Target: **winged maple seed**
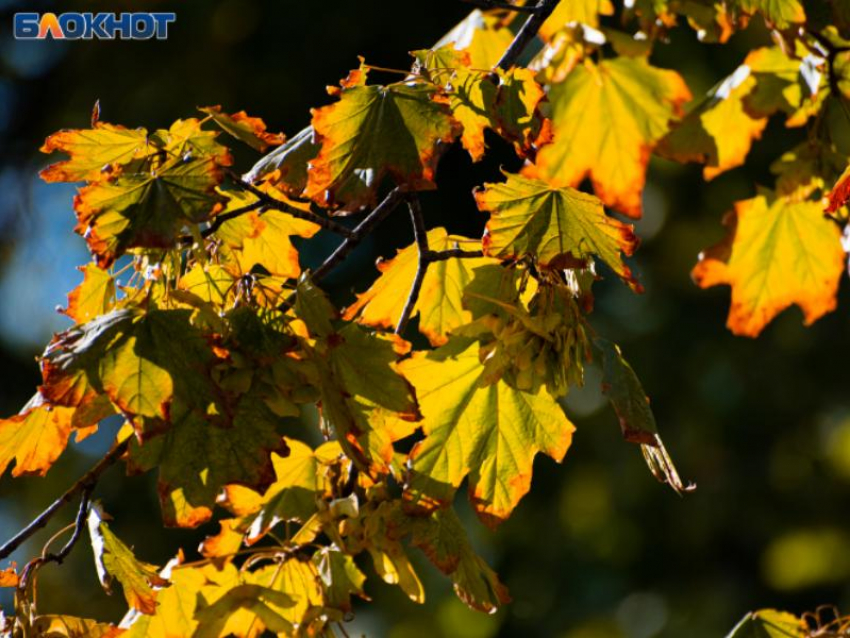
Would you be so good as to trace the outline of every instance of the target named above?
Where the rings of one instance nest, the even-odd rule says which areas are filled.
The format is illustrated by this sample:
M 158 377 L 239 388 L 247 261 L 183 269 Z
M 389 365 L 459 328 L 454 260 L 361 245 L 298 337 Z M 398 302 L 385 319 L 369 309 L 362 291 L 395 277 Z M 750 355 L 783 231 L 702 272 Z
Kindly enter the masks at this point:
M 588 365 L 602 367 L 602 386 L 626 440 L 639 446 L 652 473 L 679 493 L 692 489 L 682 481 L 659 434 L 646 392 L 621 350 L 592 327 L 593 289 L 604 276 L 634 292 L 643 290 L 631 262 L 640 242 L 634 228 L 615 215 L 640 219 L 651 156 L 704 164 L 705 180 L 744 164 L 772 116 L 803 137 L 773 164 L 777 184 L 737 203 L 727 219 L 728 237 L 702 254 L 693 274 L 701 288 L 725 283 L 733 288 L 729 327 L 736 334 L 757 336 L 782 309 L 797 304 L 809 324 L 833 308 L 845 257 L 839 227 L 847 221 L 848 159 L 834 142 L 824 104 L 850 96 L 842 71 L 848 61 L 845 23 L 815 31 L 799 1 L 733 0 L 687 11 L 684 3 L 541 2 L 519 4 L 486 2 L 430 49 L 414 51 L 412 69 L 388 84 L 372 81 L 378 70 L 362 62 L 311 115 L 308 126 L 289 138 L 269 132 L 262 119 L 213 106 L 161 130 L 131 129 L 94 119 L 90 129 L 61 131 L 47 138 L 42 150 L 68 155 L 41 173 L 47 182 L 84 182 L 74 201 L 78 227 L 93 257 L 63 311 L 75 324 L 54 337 L 40 360 L 43 383 L 21 413 L 0 421 L 0 472 L 45 475 L 70 442 L 123 419 L 112 449 L 37 520 L 0 549 L 5 559 L 68 502 L 81 497 L 80 512 L 65 550 L 36 558 L 19 571 L 0 571 L 0 585 L 18 587 L 17 626 L 58 635 L 199 636 L 330 635 L 367 596 L 369 575 L 398 586 L 414 602 L 426 597 L 411 550 L 420 548 L 469 607 L 491 613 L 510 600 L 506 586 L 478 554 L 453 506 L 465 482 L 472 509 L 491 528 L 508 519 L 530 488 L 537 453 L 562 462 L 577 430 L 561 399 L 584 382 Z M 164 524 L 194 528 L 227 511 L 193 561 L 180 552 L 163 570 L 139 560 L 88 499 L 106 468 L 123 460 L 131 473 L 156 470 Z M 34 612 L 35 575 L 46 562 L 62 562 L 87 523 L 102 584 L 119 583 L 130 609 L 120 625 Z M 781 44 L 751 51 L 736 71 L 695 104 L 680 72 L 651 65 L 648 56 L 677 22 L 691 24 L 702 40 L 723 41 L 754 19 L 765 19 Z M 477 162 L 497 137 L 516 154 L 517 168 L 495 175 L 456 207 L 459 227 L 484 226 L 480 235 L 434 226 L 419 192 L 438 188 L 440 158 L 455 144 Z M 374 279 L 357 297 L 329 296 L 320 286 L 380 224 L 406 206 L 415 240 L 378 266 Z M 275 147 L 240 178 L 222 132 L 256 152 Z M 325 260 L 308 269 L 299 248 L 339 237 Z

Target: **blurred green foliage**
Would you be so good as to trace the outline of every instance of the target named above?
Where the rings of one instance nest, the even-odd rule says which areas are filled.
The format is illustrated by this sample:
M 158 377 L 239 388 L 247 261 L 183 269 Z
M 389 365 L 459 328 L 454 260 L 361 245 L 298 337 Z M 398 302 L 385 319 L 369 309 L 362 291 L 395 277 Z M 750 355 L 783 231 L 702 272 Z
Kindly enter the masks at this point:
M 599 284 L 594 323 L 621 346 L 649 392 L 663 436 L 684 478 L 697 482 L 698 490 L 681 498 L 651 479 L 636 448 L 621 441 L 615 418 L 597 392 L 599 374 L 591 370 L 587 388 L 567 398 L 568 410 L 579 430 L 562 467 L 542 458 L 536 465 L 534 487 L 511 520 L 492 535 L 460 504 L 474 539 L 510 588 L 515 602 L 493 617 L 475 614 L 455 600 L 445 580 L 422 561 L 429 601 L 420 608 L 372 577 L 366 587 L 376 602 L 362 606 L 350 632 L 395 638 L 529 636 L 573 638 L 706 638 L 724 635 L 747 610 L 774 606 L 798 613 L 828 602 L 850 610 L 850 380 L 843 358 L 850 350 L 849 302 L 843 289 L 838 310 L 807 329 L 797 309 L 785 312 L 755 341 L 732 337 L 724 327 L 728 289 L 697 290 L 688 277 L 699 251 L 722 237 L 721 216 L 735 200 L 753 195 L 755 183 L 769 184 L 768 165 L 800 135 L 773 121 L 744 167 L 704 184 L 698 167 L 653 161 L 646 196 L 646 218 L 637 225 L 644 242 L 634 261 L 647 292 L 636 297 L 611 277 Z M 294 134 L 309 121 L 309 108 L 330 102 L 324 90 L 357 64 L 357 54 L 376 65 L 405 69 L 410 63 L 406 51 L 428 46 L 464 16 L 469 7 L 458 1 L 407 3 L 374 0 L 309 2 L 245 0 L 81 2 L 63 1 L 61 10 L 176 10 L 178 18 L 166 42 L 21 43 L 10 40 L 11 11 L 57 9 L 51 2 L 0 2 L 0 121 L 0 252 L 3 260 L 0 313 L 0 407 L 10 415 L 24 403 L 39 380 L 33 354 L 65 320 L 51 311 L 80 277 L 71 267 L 87 260 L 82 239 L 72 235 L 71 189 L 38 185 L 34 173 L 48 161 L 36 151 L 46 135 L 60 128 L 86 126 L 94 100 L 100 99 L 103 120 L 127 125 L 164 126 L 204 105 L 217 104 L 264 118 L 270 129 Z M 115 517 L 113 528 L 146 561 L 165 563 L 181 544 L 190 554 L 212 526 L 196 531 L 162 530 L 152 476 L 125 478 L 113 467 L 96 494 Z M 474 185 L 499 179 L 498 168 L 517 169 L 517 160 L 493 138 L 494 152 L 475 166 L 460 149 L 452 149 L 439 167 L 440 190 L 422 197 L 428 222 L 459 233 L 481 233 L 484 220 L 469 195 Z M 106 432 L 67 453 L 45 478 L 0 479 L 0 538 L 9 537 L 80 475 L 109 441 Z M 679 69 L 697 96 L 734 69 L 750 48 L 769 39 L 756 24 L 723 47 L 699 44 L 691 30 L 681 27 L 654 53 L 654 63 Z M 90 553 L 82 544 L 64 566 L 44 568 L 39 584 L 41 610 L 116 618 L 122 603 L 99 590 Z M 391 219 L 329 283 L 341 305 L 370 282 L 373 261 L 412 241 L 406 218 Z M 302 251 L 306 265 L 317 263 L 334 244 L 321 236 Z M 42 534 L 14 555 L 21 562 L 38 553 L 49 534 Z M 247 149 L 236 158 L 244 170 L 257 158 Z

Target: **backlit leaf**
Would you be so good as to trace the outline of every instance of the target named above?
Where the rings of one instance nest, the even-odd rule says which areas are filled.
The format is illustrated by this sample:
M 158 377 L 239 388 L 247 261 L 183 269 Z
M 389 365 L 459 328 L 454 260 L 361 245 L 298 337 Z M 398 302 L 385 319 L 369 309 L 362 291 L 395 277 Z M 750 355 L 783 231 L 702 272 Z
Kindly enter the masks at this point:
M 264 151 L 270 146 L 276 146 L 282 144 L 286 138 L 282 133 L 274 134 L 267 132 L 265 123 L 261 119 L 248 116 L 245 111 L 229 114 L 222 112 L 220 105 L 198 109 L 212 118 L 215 123 L 221 127 L 224 131 L 260 152 Z
M 422 428 L 426 438 L 415 445 L 410 454 L 412 468 L 407 498 L 427 508 L 449 503 L 463 479 L 469 474 L 470 498 L 479 517 L 489 525 L 494 526 L 508 517 L 521 498 L 530 488 L 533 458 L 539 450 L 557 461 L 562 460 L 570 444 L 574 428 L 558 405 L 543 387 L 533 394 L 517 390 L 503 381 L 482 387 L 482 367 L 477 343 L 463 349 L 451 343 L 433 353 L 417 353 L 400 365 L 402 372 L 415 386 L 423 416 Z
M 316 141 L 322 146 L 318 156 L 311 162 L 305 194 L 320 204 L 335 206 L 340 204 L 345 211 L 353 211 L 375 203 L 377 190 L 385 176 L 390 176 L 395 183 L 414 190 L 432 188 L 439 152 L 438 144 L 452 141 L 459 132 L 459 125 L 451 117 L 444 98 L 434 85 L 401 83 L 387 86 L 365 85 L 342 86 L 337 103 L 313 110 L 313 126 Z
M 105 123 L 98 123 L 91 129 L 60 131 L 48 137 L 40 150 L 45 153 L 60 152 L 68 154 L 70 159 L 51 165 L 39 174 L 46 182 L 64 182 L 97 181 L 103 177 L 103 173 L 127 164 L 133 160 L 145 156 L 149 151 L 147 130 L 143 129 L 130 129 Z
M 440 345 L 446 342 L 448 333 L 453 329 L 470 321 L 472 315 L 461 306 L 464 289 L 473 277 L 473 271 L 480 266 L 496 263 L 495 260 L 484 258 L 454 258 L 430 264 L 422 284 L 422 288 L 411 316 L 420 315 L 419 329 L 433 345 Z M 418 259 L 418 249 L 414 244 L 399 251 L 393 259 L 378 264 L 381 275 L 368 291 L 358 296 L 357 301 L 346 309 L 342 319 L 348 320 L 357 317 L 359 322 L 374 327 L 390 328 L 395 326 L 406 300 L 417 269 Z M 457 247 L 473 251 L 480 242 L 459 236 L 448 235 L 444 228 L 436 228 L 427 232 L 430 250 L 440 251 Z
M 499 19 L 475 9 L 464 19 L 434 45 L 433 49 L 438 49 L 444 46 L 451 45 L 457 50 L 468 53 L 471 67 L 477 69 L 489 69 L 495 66 L 513 40 L 514 35 L 510 29 L 506 28 Z
M 300 195 L 307 186 L 307 179 L 308 163 L 314 159 L 318 154 L 320 147 L 314 140 L 313 127 L 309 126 L 302 130 L 279 147 L 269 153 L 256 163 L 252 169 L 245 177 L 246 181 L 253 182 L 266 178 L 277 187 L 286 192 L 293 195 Z
M 105 522 L 105 516 L 99 504 L 93 504 L 89 512 L 88 519 L 88 528 L 91 538 L 98 575 L 101 583 L 108 593 L 111 591 L 111 583 L 113 578 L 120 583 L 125 597 L 130 607 L 146 614 L 153 614 L 156 610 L 156 593 L 152 588 L 166 585 L 167 581 L 158 575 L 158 568 L 138 560 L 130 549 L 113 533 Z
M 634 252 L 638 242 L 632 227 L 606 215 L 599 199 L 571 188 L 551 186 L 548 182 L 520 175 L 506 174 L 507 182 L 485 184 L 485 188 L 475 194 L 479 210 L 491 213 L 483 243 L 486 254 L 503 259 L 519 259 L 527 255 L 535 257 L 541 266 L 562 269 L 569 259 L 584 261 L 591 257 L 598 257 L 626 281 L 637 287 L 631 271 L 623 262 L 621 253 L 629 257 Z
M 170 248 L 175 244 L 182 228 L 188 224 L 197 224 L 209 219 L 221 208 L 221 198 L 215 192 L 215 188 L 223 179 L 219 166 L 214 160 L 206 158 L 188 159 L 177 157 L 150 171 L 124 173 L 113 181 L 92 184 L 81 189 L 74 202 L 78 219 L 77 232 L 84 236 L 99 265 L 106 268 L 126 251 L 133 248 Z
M 65 449 L 72 429 L 72 419 L 75 409 L 64 407 L 53 407 L 44 403 L 41 395 L 36 394 L 19 414 L 0 421 L 0 476 L 14 459 L 15 465 L 11 475 L 16 477 L 26 474 L 37 474 L 43 476 Z
M 68 306 L 63 312 L 77 323 L 84 323 L 98 316 L 107 313 L 115 299 L 116 287 L 113 277 L 106 271 L 90 263 L 80 269 L 84 274 L 84 280 L 68 296 Z
M 351 596 L 355 595 L 369 601 L 362 588 L 366 578 L 351 557 L 341 552 L 329 548 L 325 548 L 313 555 L 313 561 L 317 569 L 322 582 L 327 605 L 345 612 L 352 612 Z
M 641 199 L 650 152 L 667 131 L 669 122 L 679 114 L 681 105 L 692 98 L 682 78 L 676 72 L 652 67 L 644 59 L 620 57 L 595 64 L 588 60 L 574 68 L 564 81 L 551 86 L 549 93 L 554 142 L 540 150 L 537 161 L 540 175 L 561 185 L 577 186 L 586 176 L 590 177 L 596 192 L 604 204 L 635 218 L 640 217 L 642 209 Z
M 609 16 L 614 13 L 614 6 L 611 0 L 562 0 L 557 5 L 552 13 L 542 26 L 539 32 L 543 38 L 549 40 L 562 28 L 569 22 L 578 22 L 595 27 L 599 25 L 599 15 Z
M 720 284 L 731 285 L 732 299 L 727 325 L 734 334 L 755 337 L 781 311 L 793 304 L 801 307 L 807 325 L 835 308 L 837 287 L 843 268 L 844 256 L 838 226 L 824 216 L 822 204 L 810 201 L 796 201 L 790 196 L 778 197 L 768 191 L 754 198 L 738 202 L 724 220 L 729 234 L 722 242 L 701 254 L 700 259 L 692 274 L 698 285 L 704 288 Z
M 42 638 L 114 638 L 123 634 L 123 631 L 116 626 L 90 619 L 80 618 L 64 615 L 40 615 L 33 622 L 32 629 L 36 635 Z
M 756 85 L 756 80 L 748 66 L 742 66 L 711 91 L 703 102 L 686 116 L 682 121 L 659 145 L 658 154 L 682 162 L 699 162 L 705 164 L 704 177 L 709 180 L 726 171 L 743 164 L 754 140 L 759 138 L 767 124 L 767 117 L 755 117 L 746 110 L 744 100 Z
M 789 613 L 771 609 L 766 609 L 748 613 L 738 624 L 726 638 L 804 638 L 809 635 L 806 623 L 801 619 Z

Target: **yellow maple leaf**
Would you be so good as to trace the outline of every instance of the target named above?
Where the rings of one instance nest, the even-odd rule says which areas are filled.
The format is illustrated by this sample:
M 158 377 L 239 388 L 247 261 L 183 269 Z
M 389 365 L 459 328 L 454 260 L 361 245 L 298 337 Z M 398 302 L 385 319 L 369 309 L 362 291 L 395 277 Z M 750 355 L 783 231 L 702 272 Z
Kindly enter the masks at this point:
M 447 335 L 452 329 L 471 321 L 471 314 L 461 306 L 464 289 L 474 276 L 474 269 L 483 265 L 497 263 L 495 259 L 482 258 L 468 259 L 455 258 L 434 263 L 429 266 L 412 315 L 420 314 L 419 329 L 433 345 L 441 345 L 447 341 Z M 418 250 L 415 244 L 400 250 L 395 258 L 379 263 L 380 276 L 369 290 L 359 295 L 356 302 L 348 307 L 343 316 L 346 321 L 358 317 L 359 322 L 370 326 L 388 328 L 395 326 L 406 300 L 417 269 L 418 259 Z M 464 237 L 449 235 L 444 228 L 436 228 L 428 231 L 428 239 L 431 250 L 442 251 L 458 245 L 462 248 L 481 243 Z
M 690 91 L 678 73 L 650 66 L 644 59 L 621 57 L 596 64 L 588 59 L 573 69 L 563 82 L 552 85 L 549 94 L 554 141 L 540 150 L 537 162 L 540 176 L 561 185 L 576 186 L 589 175 L 597 194 L 606 205 L 638 219 L 642 211 L 641 199 L 650 152 L 667 131 L 669 122 L 678 115 L 682 104 L 691 99 Z
M 726 283 L 732 287 L 732 300 L 727 325 L 734 334 L 755 337 L 780 312 L 794 303 L 802 308 L 806 326 L 836 307 L 836 293 L 844 266 L 845 254 L 841 246 L 840 231 L 833 221 L 825 218 L 822 204 L 814 201 L 797 201 L 789 196 L 778 197 L 766 190 L 753 199 L 738 202 L 724 221 L 730 233 L 722 242 L 702 253 L 692 275 L 697 284 L 703 288 Z

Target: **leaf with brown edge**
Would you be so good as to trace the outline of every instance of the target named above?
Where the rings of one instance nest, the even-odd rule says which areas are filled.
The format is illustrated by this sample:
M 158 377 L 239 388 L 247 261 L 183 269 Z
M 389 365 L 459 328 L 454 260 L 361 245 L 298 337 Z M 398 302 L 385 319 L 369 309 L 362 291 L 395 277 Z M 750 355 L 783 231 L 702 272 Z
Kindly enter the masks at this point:
M 539 451 L 560 462 L 570 445 L 574 428 L 558 404 L 541 385 L 537 393 L 522 392 L 501 381 L 485 387 L 482 381 L 484 369 L 479 359 L 479 347 L 476 342 L 467 347 L 460 341 L 452 342 L 433 352 L 418 352 L 400 364 L 401 371 L 414 385 L 423 417 L 421 424 L 425 437 L 410 452 L 411 469 L 405 496 L 409 501 L 427 510 L 450 503 L 462 480 L 469 475 L 470 499 L 480 519 L 492 528 L 507 519 L 520 500 L 530 490 L 533 458 Z
M 272 134 L 266 130 L 266 125 L 262 119 L 248 116 L 244 110 L 230 115 L 221 111 L 221 106 L 202 107 L 199 110 L 211 117 L 216 124 L 227 133 L 258 151 L 263 152 L 270 146 L 277 146 L 285 142 L 285 137 L 282 133 Z
M 147 155 L 152 149 L 149 144 L 147 131 L 143 128 L 131 129 L 105 123 L 97 123 L 92 129 L 72 130 L 62 130 L 48 137 L 40 150 L 45 153 L 60 152 L 67 154 L 70 158 L 52 165 L 41 171 L 40 176 L 47 182 L 66 182 L 99 181 L 110 171 Z
M 693 490 L 696 486 L 683 484 L 658 432 L 656 421 L 647 396 L 640 381 L 631 366 L 623 357 L 619 347 L 615 343 L 597 337 L 594 341 L 594 347 L 601 362 L 603 372 L 602 391 L 608 398 L 617 415 L 624 439 L 628 442 L 640 445 L 644 457 L 650 470 L 659 481 L 666 483 L 679 494 Z
M 88 515 L 88 528 L 90 535 L 99 579 L 106 592 L 111 594 L 111 585 L 113 578 L 121 584 L 123 592 L 129 606 L 145 614 L 153 614 L 156 610 L 156 593 L 153 588 L 168 585 L 167 581 L 159 576 L 157 567 L 140 561 L 134 556 L 132 550 L 113 533 L 105 522 L 107 518 L 99 503 L 93 503 Z
M 634 218 L 640 218 L 642 210 L 642 196 L 650 153 L 661 138 L 667 133 L 670 122 L 680 114 L 681 106 L 691 99 L 690 90 L 677 72 L 652 67 L 642 58 L 620 57 L 595 64 L 588 59 L 576 66 L 563 81 L 552 85 L 548 95 L 551 108 L 553 143 L 540 149 L 537 159 L 537 175 L 558 185 L 577 186 L 585 177 L 589 177 L 596 193 L 604 204 Z
M 443 573 L 451 578 L 456 595 L 471 608 L 487 613 L 493 613 L 500 607 L 512 601 L 507 588 L 500 580 L 498 576 L 474 550 L 469 540 L 467 532 L 453 508 L 449 507 L 436 510 L 427 516 L 409 516 L 396 509 L 390 533 L 402 535 L 411 534 L 411 543 L 422 550 L 433 564 Z
M 15 465 L 11 475 L 15 477 L 30 474 L 44 476 L 49 469 L 66 448 L 72 428 L 73 408 L 51 406 L 45 402 L 41 394 L 35 394 L 19 414 L 0 421 L 0 476 L 10 464 L 14 459 Z
M 215 191 L 215 187 L 222 182 L 223 174 L 215 160 L 203 157 L 187 160 L 177 157 L 156 168 L 136 173 L 121 174 L 114 181 L 91 184 L 81 189 L 74 202 L 78 223 L 75 230 L 84 237 L 99 266 L 106 268 L 127 251 L 134 248 L 159 249 L 170 248 L 177 242 L 185 225 L 202 223 L 214 216 L 222 206 L 222 199 Z
M 68 294 L 68 307 L 61 311 L 77 323 L 84 323 L 109 311 L 115 299 L 116 291 L 115 281 L 110 273 L 90 263 L 78 269 L 84 274 L 83 282 Z
M 835 213 L 850 200 L 850 165 L 838 179 L 835 184 L 827 195 L 828 201 L 826 209 L 826 213 Z
M 266 180 L 281 190 L 291 195 L 300 195 L 307 186 L 309 164 L 318 154 L 320 148 L 314 139 L 314 134 L 312 126 L 308 126 L 289 139 L 282 145 L 270 152 L 255 164 L 249 173 L 245 174 L 244 179 L 252 183 L 262 180 Z
M 433 189 L 440 142 L 449 143 L 460 133 L 460 126 L 451 116 L 442 92 L 435 85 L 399 83 L 387 86 L 363 85 L 343 86 L 338 92 L 339 102 L 312 111 L 315 140 L 322 146 L 318 156 L 311 162 L 305 194 L 321 205 L 341 207 L 342 211 L 350 212 L 375 204 L 377 191 L 383 179 L 388 176 L 397 184 L 411 190 Z
M 454 258 L 430 264 L 423 281 L 421 290 L 411 316 L 420 315 L 418 330 L 427 336 L 432 345 L 442 345 L 447 341 L 449 331 L 471 321 L 471 314 L 463 308 L 462 301 L 464 290 L 473 277 L 475 268 L 488 264 L 495 264 L 497 260 L 482 258 Z M 357 301 L 348 307 L 343 315 L 343 319 L 350 320 L 356 317 L 358 322 L 374 327 L 390 328 L 396 325 L 409 293 L 418 266 L 418 248 L 413 244 L 398 252 L 393 259 L 377 264 L 381 275 L 367 291 L 358 295 Z M 457 247 L 472 250 L 481 245 L 479 241 L 447 234 L 445 228 L 436 228 L 429 231 L 427 236 L 431 250 L 439 251 Z
M 564 259 L 584 261 L 591 257 L 598 257 L 635 289 L 640 288 L 621 255 L 631 256 L 638 244 L 633 227 L 606 215 L 600 199 L 568 187 L 556 187 L 545 181 L 521 175 L 506 173 L 507 182 L 486 184 L 475 196 L 479 210 L 491 213 L 483 243 L 485 254 L 502 259 L 519 259 L 527 255 L 534 256 L 542 267 L 563 268 Z
M 368 333 L 357 325 L 349 324 L 318 345 L 313 356 L 318 368 L 322 418 L 333 427 L 345 452 L 360 469 L 370 473 L 385 473 L 389 471 L 394 455 L 393 443 L 411 434 L 415 429 L 419 414 L 413 389 L 398 370 L 399 344 L 397 338 Z
M 448 83 L 448 99 L 453 115 L 463 127 L 461 142 L 475 163 L 483 157 L 485 150 L 485 130 L 491 129 L 513 144 L 518 154 L 523 157 L 530 155 L 538 147 L 548 142 L 550 138 L 548 121 L 540 114 L 539 107 L 546 95 L 534 78 L 536 73 L 527 69 L 512 69 L 507 72 L 499 70 L 488 72 L 473 69 L 457 68 Z
M 723 241 L 702 253 L 692 275 L 696 283 L 703 288 L 721 284 L 731 285 L 732 299 L 727 325 L 734 334 L 755 337 L 780 312 L 794 303 L 802 308 L 806 326 L 835 308 L 838 285 L 844 266 L 845 254 L 841 244 L 841 232 L 833 221 L 825 217 L 822 204 L 814 201 L 797 201 L 793 196 L 777 196 L 768 190 L 754 198 L 738 202 L 724 220 L 728 233 Z
M 657 151 L 660 156 L 682 162 L 697 162 L 706 164 L 703 172 L 705 180 L 709 180 L 730 169 L 743 164 L 755 139 L 759 139 L 767 123 L 767 117 L 754 117 L 745 109 L 744 98 L 749 95 L 756 85 L 756 80 L 747 66 L 741 66 L 731 75 L 709 92 L 705 100 L 688 114 L 659 144 Z

